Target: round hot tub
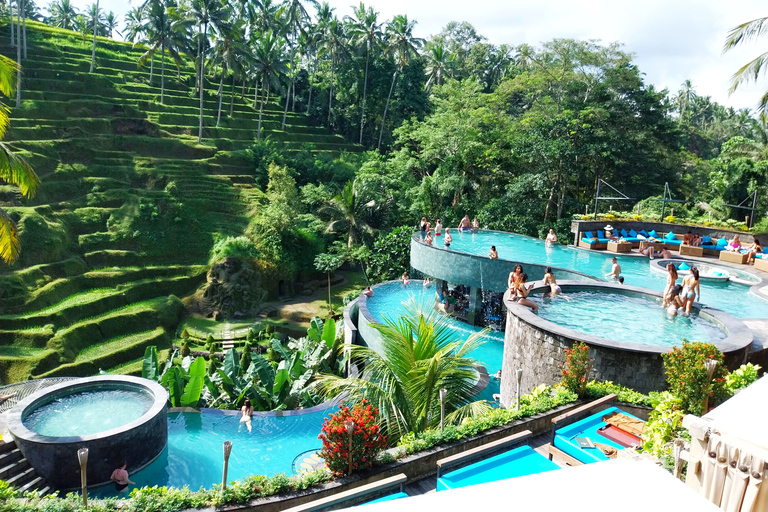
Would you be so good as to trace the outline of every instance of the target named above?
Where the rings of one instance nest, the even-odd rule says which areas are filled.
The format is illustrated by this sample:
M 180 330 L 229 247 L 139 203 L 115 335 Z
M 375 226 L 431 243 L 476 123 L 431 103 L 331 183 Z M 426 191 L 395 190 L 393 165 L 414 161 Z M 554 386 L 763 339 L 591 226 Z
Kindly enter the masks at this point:
M 165 448 L 167 441 L 167 391 L 157 383 L 142 378 L 126 376 L 99 376 L 70 381 L 44 389 L 26 398 L 8 413 L 8 428 L 24 456 L 39 475 L 45 478 L 52 487 L 61 490 L 80 488 L 80 469 L 77 452 L 81 448 L 88 448 L 87 478 L 89 486 L 108 483 L 111 474 L 123 461 L 127 462 L 127 469 L 131 474 L 151 463 Z
M 576 340 L 590 346 L 590 357 L 595 361 L 589 379 L 608 380 L 644 392 L 666 388 L 666 381 L 661 354 L 681 345 L 684 339 L 714 344 L 723 353 L 729 368 L 737 367 L 744 362 L 753 338 L 752 333 L 743 322 L 727 313 L 695 303 L 689 317 L 682 314 L 671 315 L 661 307 L 661 293 L 641 288 L 605 283 L 595 284 L 570 281 L 559 282 L 563 293 L 549 297 L 549 287 L 535 286 L 528 297 L 538 305 L 538 312 L 513 302 L 505 294 L 505 304 L 508 308 L 502 375 L 514 375 L 516 370 L 523 369 L 522 385 L 524 393 L 541 383 L 553 384 L 561 379 L 560 367 L 566 360 L 565 350 L 571 348 Z M 509 404 L 514 398 L 514 379 L 501 379 L 502 404 Z

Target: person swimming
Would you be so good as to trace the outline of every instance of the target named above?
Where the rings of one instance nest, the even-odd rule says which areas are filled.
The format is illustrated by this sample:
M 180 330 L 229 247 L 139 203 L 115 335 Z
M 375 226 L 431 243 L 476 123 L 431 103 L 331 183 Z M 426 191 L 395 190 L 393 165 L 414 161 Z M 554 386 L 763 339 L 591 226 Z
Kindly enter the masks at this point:
M 680 295 L 684 286 L 677 284 L 675 284 L 670 290 L 665 298 L 667 305 L 667 311 L 670 316 L 675 316 L 678 312 L 682 312 L 683 308 L 683 304 Z
M 545 267 L 545 274 L 543 280 L 543 285 L 550 285 L 550 294 L 555 295 L 561 293 L 561 287 L 557 284 L 556 279 L 554 275 L 550 266 Z

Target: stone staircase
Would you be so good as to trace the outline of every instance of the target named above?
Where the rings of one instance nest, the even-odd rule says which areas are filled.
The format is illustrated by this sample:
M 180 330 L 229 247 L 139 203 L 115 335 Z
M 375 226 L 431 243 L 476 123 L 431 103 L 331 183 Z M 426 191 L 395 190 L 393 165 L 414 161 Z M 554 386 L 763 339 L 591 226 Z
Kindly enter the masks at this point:
M 36 491 L 41 495 L 49 494 L 51 490 L 42 477 L 36 475 L 35 471 L 24 457 L 14 441 L 6 442 L 0 441 L 0 479 L 4 480 L 21 492 L 30 491 Z

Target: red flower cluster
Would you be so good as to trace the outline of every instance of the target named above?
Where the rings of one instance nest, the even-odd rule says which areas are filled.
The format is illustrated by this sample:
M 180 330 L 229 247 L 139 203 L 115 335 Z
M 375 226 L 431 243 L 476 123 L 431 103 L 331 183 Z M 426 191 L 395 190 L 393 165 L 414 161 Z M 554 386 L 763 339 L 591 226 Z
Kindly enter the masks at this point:
M 386 436 L 382 434 L 376 418 L 378 410 L 370 405 L 367 401 L 363 401 L 350 407 L 343 403 L 337 412 L 326 418 L 319 436 L 323 443 L 323 448 L 319 454 L 326 462 L 329 468 L 334 474 L 339 475 L 349 472 L 350 453 L 349 449 L 350 445 L 346 422 L 350 420 L 355 423 L 352 435 L 352 471 L 371 467 L 379 452 L 387 446 Z
M 562 378 L 561 384 L 581 397 L 585 396 L 588 375 L 592 366 L 592 361 L 589 356 L 588 352 L 589 348 L 586 344 L 575 341 L 572 349 L 565 349 L 566 359 L 565 363 L 560 366 Z

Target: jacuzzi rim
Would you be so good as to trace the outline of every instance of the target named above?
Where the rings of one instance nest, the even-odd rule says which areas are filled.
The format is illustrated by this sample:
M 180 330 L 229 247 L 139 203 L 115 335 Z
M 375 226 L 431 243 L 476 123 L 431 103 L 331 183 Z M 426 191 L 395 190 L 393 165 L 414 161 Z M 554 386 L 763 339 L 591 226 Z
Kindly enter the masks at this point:
M 625 351 L 662 354 L 669 352 L 674 346 L 641 344 L 600 337 L 567 328 L 538 316 L 527 307 L 509 301 L 508 292 L 504 295 L 504 303 L 508 311 L 523 321 L 537 329 L 549 332 L 558 336 L 580 341 L 587 344 Z M 722 325 L 726 331 L 727 336 L 722 340 L 710 343 L 716 346 L 721 352 L 726 353 L 738 351 L 750 346 L 753 341 L 752 331 L 739 319 L 723 311 L 695 302 L 693 308 L 698 310 L 699 315 L 713 319 Z M 565 280 L 558 282 L 562 289 L 594 289 L 609 292 L 625 292 L 661 298 L 663 293 L 645 288 L 609 283 L 585 283 L 581 281 Z M 550 286 L 542 286 L 537 281 L 531 293 L 547 291 Z
M 554 272 L 563 273 L 568 273 L 584 277 L 586 282 L 600 282 L 600 278 L 583 272 L 571 269 L 544 264 L 533 261 L 527 261 L 515 259 L 510 259 L 500 257 L 496 260 L 523 265 L 531 265 L 539 267 L 544 267 L 551 266 Z M 438 250 L 484 261 L 493 261 L 487 256 L 483 256 L 453 249 L 434 245 L 429 245 L 422 243 L 420 236 L 420 231 L 415 231 L 411 237 L 411 242 L 417 243 L 428 249 Z M 531 239 L 539 243 L 545 243 L 541 239 L 518 233 L 484 229 L 479 229 L 475 232 L 494 233 Z M 564 249 L 570 249 L 566 246 L 560 246 Z M 456 283 L 460 285 L 466 283 Z
M 159 384 L 147 379 L 131 376 L 104 375 L 73 380 L 45 388 L 25 398 L 9 411 L 7 417 L 7 427 L 12 436 L 30 442 L 40 444 L 64 444 L 97 440 L 120 435 L 132 430 L 154 419 L 166 406 L 168 397 L 167 390 Z M 82 436 L 50 436 L 39 434 L 25 426 L 22 419 L 26 410 L 42 401 L 49 395 L 70 388 L 76 388 L 71 394 L 78 393 L 77 388 L 85 388 L 81 391 L 98 390 L 98 383 L 107 383 L 140 386 L 153 398 L 153 403 L 145 413 L 138 418 L 121 426 L 95 433 Z
M 726 276 L 721 277 L 701 276 L 701 280 L 707 280 L 713 282 L 725 282 L 729 281 L 750 287 L 759 286 L 764 282 L 762 278 L 749 271 L 722 265 L 713 264 L 706 262 L 677 258 L 672 259 L 655 259 L 650 262 L 651 270 L 661 273 L 666 273 L 665 267 L 667 263 L 686 263 L 690 266 L 704 267 L 708 267 L 721 270 L 726 272 Z M 735 273 L 742 273 L 750 276 L 755 280 L 749 281 L 738 277 Z

